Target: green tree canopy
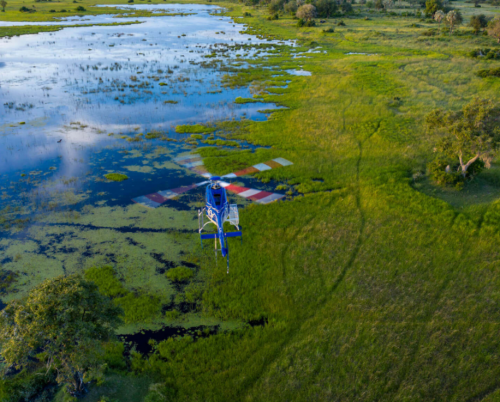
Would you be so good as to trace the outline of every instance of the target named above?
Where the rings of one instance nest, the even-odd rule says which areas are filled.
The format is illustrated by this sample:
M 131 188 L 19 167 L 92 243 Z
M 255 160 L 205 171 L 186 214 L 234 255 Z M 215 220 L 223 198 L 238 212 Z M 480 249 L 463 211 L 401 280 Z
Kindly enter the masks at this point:
M 338 8 L 337 4 L 335 0 L 317 0 L 315 4 L 317 11 L 317 15 L 322 18 L 328 18 L 334 15 L 335 15 L 338 10 Z
M 482 15 L 475 15 L 471 17 L 470 21 L 470 25 L 473 29 L 476 34 L 478 34 L 482 28 L 484 28 L 488 25 L 488 21 L 485 15 L 481 14 Z
M 100 374 L 103 367 L 104 352 L 101 343 L 111 339 L 117 326 L 121 324 L 120 316 L 123 312 L 121 308 L 114 305 L 109 298 L 99 293 L 96 285 L 92 282 L 87 282 L 77 274 L 66 277 L 61 276 L 44 282 L 30 291 L 29 295 L 24 300 L 11 302 L 0 314 L 0 355 L 8 367 L 20 368 L 44 361 L 48 371 L 51 367 L 57 370 L 57 382 L 68 384 L 68 391 L 75 396 L 86 393 L 86 382 Z
M 425 4 L 425 14 L 428 16 L 433 16 L 435 12 L 443 8 L 443 6 L 441 0 L 427 0 Z
M 472 102 L 464 106 L 462 110 L 457 112 L 445 111 L 438 109 L 430 113 L 426 119 L 429 128 L 443 130 L 446 134 L 439 142 L 436 148 L 437 151 L 451 158 L 458 158 L 459 165 L 458 170 L 465 177 L 467 173 L 467 169 L 477 160 L 495 152 L 498 148 L 500 144 L 500 109 L 494 105 L 491 100 L 475 98 Z

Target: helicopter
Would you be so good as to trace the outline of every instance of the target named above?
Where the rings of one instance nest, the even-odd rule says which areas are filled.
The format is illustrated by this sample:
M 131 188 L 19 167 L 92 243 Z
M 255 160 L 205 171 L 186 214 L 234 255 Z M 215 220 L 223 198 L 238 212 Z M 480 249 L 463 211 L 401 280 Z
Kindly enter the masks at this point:
M 222 180 L 223 178 L 229 179 L 294 164 L 283 158 L 276 158 L 272 160 L 254 165 L 239 171 L 221 176 L 212 175 L 205 167 L 200 154 L 179 156 L 173 160 L 178 164 L 208 179 L 198 183 L 162 191 L 134 198 L 132 201 L 149 208 L 157 208 L 165 202 L 193 189 L 206 185 L 205 207 L 198 211 L 199 230 L 201 245 L 203 249 L 203 240 L 215 239 L 215 256 L 220 250 L 222 257 L 226 257 L 227 265 L 227 273 L 229 273 L 229 255 L 227 238 L 243 237 L 239 225 L 239 214 L 237 204 L 229 204 L 227 197 L 227 191 L 261 204 L 267 204 L 284 198 L 285 194 L 274 193 L 251 188 L 238 186 Z M 214 233 L 201 233 L 208 223 L 213 223 L 218 230 Z M 224 222 L 228 222 L 237 229 L 232 232 L 224 232 Z M 205 216 L 208 220 L 205 223 Z
M 225 188 L 220 185 L 220 176 L 212 176 L 209 183 L 206 188 L 206 206 L 202 209 L 198 211 L 199 229 L 201 245 L 203 249 L 203 240 L 208 239 L 215 239 L 215 254 L 217 259 L 217 252 L 221 251 L 222 257 L 226 257 L 227 265 L 227 273 L 229 273 L 229 259 L 227 238 L 234 237 L 242 237 L 242 233 L 239 227 L 239 216 L 237 204 L 229 204 Z M 208 223 L 213 223 L 217 229 L 216 233 L 201 234 L 204 228 Z M 229 232 L 224 232 L 224 223 L 227 222 L 236 227 L 237 231 Z M 217 240 L 219 241 L 220 249 L 217 248 Z M 205 213 L 208 220 L 207 222 L 204 221 Z

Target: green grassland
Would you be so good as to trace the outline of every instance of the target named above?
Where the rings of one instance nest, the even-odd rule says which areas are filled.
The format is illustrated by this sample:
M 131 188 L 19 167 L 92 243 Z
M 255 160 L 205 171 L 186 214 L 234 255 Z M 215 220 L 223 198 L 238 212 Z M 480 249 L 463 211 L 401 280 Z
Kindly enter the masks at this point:
M 161 344 L 148 360 L 134 354 L 130 368 L 135 373 L 169 385 L 179 401 L 304 401 L 308 400 L 371 401 L 498 400 L 500 387 L 500 262 L 500 170 L 497 162 L 463 191 L 438 188 L 426 177 L 426 164 L 434 158 L 432 150 L 438 137 L 424 128 L 424 116 L 435 107 L 457 110 L 475 96 L 500 100 L 500 79 L 475 76 L 477 70 L 496 67 L 500 62 L 469 58 L 466 54 L 476 48 L 499 47 L 492 38 L 473 34 L 465 25 L 454 35 L 440 34 L 429 36 L 421 34 L 438 26 L 418 19 L 385 15 L 356 6 L 360 13 L 343 18 L 345 26 L 337 26 L 334 18 L 315 28 L 298 28 L 291 16 L 268 22 L 266 10 L 221 2 L 235 19 L 250 11 L 252 17 L 236 19 L 249 25 L 249 31 L 268 38 L 298 41 L 300 52 L 321 46 L 320 53 L 304 53 L 305 58 L 293 58 L 289 49 L 250 61 L 251 67 L 224 79 L 227 86 L 251 85 L 260 88 L 264 101 L 275 101 L 289 108 L 272 114 L 268 121 L 222 124 L 228 139 L 240 139 L 271 147 L 254 153 L 201 148 L 207 168 L 214 173 L 225 173 L 279 156 L 295 162 L 293 166 L 259 173 L 258 178 L 287 187 L 294 199 L 264 206 L 252 204 L 240 212 L 244 243 L 231 242 L 231 271 L 228 276 L 223 262 L 204 270 L 202 311 L 206 316 L 229 321 L 267 320 L 267 326 L 242 327 L 192 342 L 186 338 Z M 452 2 L 463 10 L 466 21 L 474 13 L 497 14 L 499 8 Z M 136 273 L 126 257 L 120 263 L 129 266 L 128 287 L 147 273 Z M 280 71 L 302 68 L 313 73 L 308 77 L 294 76 Z M 286 80 L 291 81 L 286 88 L 271 88 Z M 16 20 L 15 11 L 8 10 L 4 17 Z M 19 6 L 24 3 L 11 1 L 8 9 Z M 328 27 L 335 27 L 335 33 L 322 33 Z M 46 17 L 37 11 L 30 18 Z M 80 1 L 86 8 L 92 2 Z

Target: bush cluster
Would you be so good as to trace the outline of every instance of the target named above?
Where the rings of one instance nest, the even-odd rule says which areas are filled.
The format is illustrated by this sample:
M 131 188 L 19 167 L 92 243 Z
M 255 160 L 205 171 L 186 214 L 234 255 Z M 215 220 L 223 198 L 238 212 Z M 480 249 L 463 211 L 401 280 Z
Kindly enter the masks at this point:
M 487 69 L 478 71 L 477 74 L 478 76 L 482 78 L 495 77 L 500 77 L 500 67 L 496 67 L 498 68 Z
M 305 20 L 301 18 L 297 22 L 297 27 L 312 27 L 316 26 L 316 24 L 314 20 Z
M 493 60 L 500 59 L 500 49 L 492 49 L 486 48 L 482 49 L 478 48 L 469 52 L 468 55 L 473 58 L 483 58 L 483 57 L 488 60 Z
M 352 4 L 344 0 L 340 2 L 333 0 L 316 0 L 299 3 L 295 0 L 271 0 L 268 6 L 269 13 L 272 15 L 282 12 L 288 14 L 295 15 L 300 8 L 306 6 L 312 6 L 315 11 L 315 16 L 307 17 L 301 15 L 297 15 L 298 18 L 309 19 L 316 17 L 323 18 L 328 18 L 353 12 Z M 299 4 L 303 5 L 299 8 Z
M 432 180 L 438 184 L 444 186 L 450 186 L 454 185 L 457 189 L 463 188 L 464 183 L 472 180 L 484 169 L 485 165 L 483 161 L 479 159 L 472 163 L 468 169 L 465 178 L 458 170 L 459 164 L 452 162 L 448 159 L 442 158 L 438 158 L 428 164 L 428 173 Z M 446 169 L 449 165 L 449 170 L 447 173 Z
M 161 309 L 161 304 L 159 298 L 145 294 L 136 294 L 127 290 L 116 276 L 115 270 L 110 266 L 105 266 L 101 267 L 93 267 L 86 270 L 84 274 L 85 279 L 93 282 L 98 286 L 100 293 L 112 298 L 114 303 L 122 307 L 124 311 L 124 320 L 126 323 L 141 322 L 148 322 L 160 313 Z

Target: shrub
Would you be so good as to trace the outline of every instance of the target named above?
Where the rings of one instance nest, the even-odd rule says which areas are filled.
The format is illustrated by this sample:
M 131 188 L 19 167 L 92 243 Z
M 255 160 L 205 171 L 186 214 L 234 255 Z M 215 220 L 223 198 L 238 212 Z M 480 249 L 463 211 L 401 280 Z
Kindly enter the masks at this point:
M 116 276 L 114 269 L 110 266 L 104 266 L 102 267 L 92 267 L 86 270 L 84 274 L 85 279 L 94 282 L 98 286 L 100 293 L 110 297 L 114 297 L 126 295 L 127 291 L 119 280 Z
M 182 314 L 178 311 L 174 309 L 175 310 L 169 311 L 168 310 L 165 314 L 165 316 L 168 320 L 173 321 L 178 319 L 181 315 Z
M 104 344 L 104 350 L 105 352 L 104 359 L 108 366 L 113 369 L 123 370 L 127 368 L 127 365 L 123 353 L 124 355 L 125 345 L 121 342 L 108 342 Z
M 325 30 L 322 31 L 325 33 L 334 33 L 334 28 L 329 28 Z
M 345 26 L 346 24 L 342 21 L 344 20 L 340 20 L 337 24 L 337 26 Z
M 267 20 L 278 20 L 279 18 L 279 14 L 277 13 L 271 16 L 267 17 Z
M 167 278 L 174 282 L 184 282 L 190 279 L 194 276 L 194 272 L 190 269 L 186 267 L 181 266 L 179 267 L 173 268 L 169 270 L 166 274 Z
M 244 12 L 243 16 L 246 17 L 251 17 L 252 16 L 251 13 L 247 12 Z
M 35 398 L 47 394 L 43 392 L 51 383 L 55 383 L 55 375 L 54 370 L 50 370 L 46 376 L 46 370 L 43 369 L 39 371 L 31 372 L 25 369 L 15 376 L 5 376 L 0 379 L 0 400 L 3 402 L 18 402 L 22 401 L 35 400 Z M 47 400 L 51 400 L 50 396 Z
M 457 170 L 460 165 L 451 163 L 450 160 L 439 158 L 428 164 L 428 172 L 431 178 L 438 184 L 443 186 L 448 185 L 454 185 L 457 189 L 461 189 L 465 182 L 471 181 L 484 170 L 485 164 L 481 159 L 474 161 L 467 170 L 467 173 L 465 179 L 462 174 Z M 449 170 L 447 173 L 446 169 L 449 165 Z
M 153 384 L 149 387 L 149 391 L 144 400 L 144 402 L 162 402 L 174 400 L 176 393 L 174 388 L 166 385 L 167 384 Z
M 495 77 L 500 77 L 500 67 L 496 68 L 483 70 L 478 71 L 477 74 L 478 76 L 482 78 Z
M 22 12 L 31 12 L 34 11 L 30 9 L 25 6 L 22 6 L 19 11 Z
M 82 6 L 78 6 L 75 10 L 79 12 L 83 12 L 87 10 Z
M 53 10 L 49 10 L 50 13 L 55 13 L 56 11 L 52 9 Z
M 114 299 L 115 304 L 123 308 L 124 312 L 124 319 L 125 323 L 144 322 L 150 322 L 154 317 L 158 316 L 161 310 L 161 304 L 159 298 L 145 294 L 137 296 L 133 293 L 130 293 L 123 297 Z
M 446 172 L 447 166 L 451 166 L 448 160 L 438 158 L 427 165 L 428 173 L 432 180 L 438 184 L 443 186 L 446 185 L 454 185 L 458 183 L 463 181 L 463 177 L 455 171 Z

